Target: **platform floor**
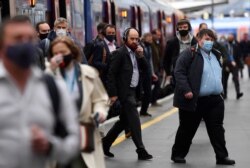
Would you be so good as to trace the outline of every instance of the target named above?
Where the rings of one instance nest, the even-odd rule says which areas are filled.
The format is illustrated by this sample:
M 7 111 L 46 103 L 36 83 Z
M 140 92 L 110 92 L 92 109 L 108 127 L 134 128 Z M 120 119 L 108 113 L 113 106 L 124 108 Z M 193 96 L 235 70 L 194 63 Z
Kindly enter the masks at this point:
M 178 125 L 178 114 L 177 109 L 173 109 L 172 104 L 172 98 L 170 97 L 159 102 L 163 105 L 160 107 L 151 107 L 149 111 L 154 117 L 142 117 L 141 120 L 143 129 L 142 133 L 144 143 L 148 152 L 154 156 L 153 160 L 149 161 L 138 161 L 134 145 L 131 138 L 126 140 L 122 135 L 111 149 L 111 152 L 115 154 L 115 158 L 106 158 L 106 164 L 107 168 L 206 168 L 229 167 L 233 166 L 220 166 L 216 165 L 215 155 L 206 131 L 205 125 L 202 121 L 193 141 L 193 143 L 186 158 L 187 164 L 178 164 L 174 163 L 170 160 L 171 150 Z M 241 89 L 244 93 L 244 95 L 240 100 L 236 100 L 234 86 L 230 78 L 229 83 L 228 98 L 225 102 L 225 108 L 226 106 L 224 124 L 226 132 L 225 134 L 228 151 L 231 158 L 236 160 L 236 165 L 233 167 L 242 168 L 248 168 L 250 164 L 250 158 L 249 154 L 250 148 L 250 79 L 247 78 L 248 75 L 244 72 L 245 78 L 240 79 Z M 105 124 L 105 133 L 114 124 L 112 123 Z

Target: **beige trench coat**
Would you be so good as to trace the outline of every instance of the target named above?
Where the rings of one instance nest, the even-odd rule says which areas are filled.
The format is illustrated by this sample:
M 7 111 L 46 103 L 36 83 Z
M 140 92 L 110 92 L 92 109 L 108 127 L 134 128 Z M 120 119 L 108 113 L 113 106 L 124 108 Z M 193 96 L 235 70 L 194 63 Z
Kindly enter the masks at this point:
M 97 70 L 87 65 L 80 65 L 82 74 L 80 79 L 77 80 L 82 80 L 83 96 L 83 100 L 82 104 L 79 118 L 80 122 L 90 122 L 91 120 L 91 115 L 93 112 L 97 112 L 101 113 L 105 116 L 107 116 L 108 106 L 108 96 L 104 87 L 99 77 Z M 95 132 L 95 149 L 96 150 L 91 153 L 82 153 L 82 156 L 88 168 L 106 168 L 105 163 L 103 151 L 102 147 L 102 143 L 100 133 L 98 129 L 96 129 Z M 49 68 L 45 70 L 47 73 L 54 74 L 57 78 L 62 78 L 61 74 L 59 73 L 59 69 L 55 72 L 57 73 L 52 72 Z

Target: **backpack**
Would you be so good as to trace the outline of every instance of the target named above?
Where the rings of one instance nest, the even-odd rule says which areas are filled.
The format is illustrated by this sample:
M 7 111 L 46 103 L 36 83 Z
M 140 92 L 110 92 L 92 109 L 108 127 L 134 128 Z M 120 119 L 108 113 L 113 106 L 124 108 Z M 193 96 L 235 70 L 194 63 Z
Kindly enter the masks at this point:
M 92 55 L 93 55 L 96 44 L 96 39 L 93 40 L 85 45 L 83 49 L 84 54 L 87 60 L 89 60 L 91 56 Z
M 61 138 L 65 138 L 68 134 L 68 133 L 64 124 L 63 121 L 62 122 L 59 115 L 60 109 L 60 96 L 59 91 L 54 79 L 51 75 L 45 74 L 43 76 L 43 80 L 45 84 L 51 100 L 53 108 L 53 114 L 55 119 L 54 130 L 54 134 L 59 137 Z

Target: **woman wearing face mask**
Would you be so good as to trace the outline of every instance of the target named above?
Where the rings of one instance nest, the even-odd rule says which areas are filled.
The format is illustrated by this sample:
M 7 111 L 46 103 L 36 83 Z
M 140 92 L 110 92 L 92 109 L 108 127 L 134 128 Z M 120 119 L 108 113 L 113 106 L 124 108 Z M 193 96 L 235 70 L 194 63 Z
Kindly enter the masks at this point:
M 67 86 L 68 90 L 71 94 L 72 98 L 75 102 L 79 111 L 79 119 L 80 123 L 91 123 L 94 119 L 97 125 L 105 120 L 106 116 L 107 108 L 108 97 L 96 71 L 89 66 L 80 64 L 79 60 L 80 54 L 78 47 L 74 43 L 70 38 L 65 36 L 56 38 L 51 44 L 49 51 L 50 55 L 52 56 L 50 60 L 50 65 L 46 71 L 64 80 Z M 94 142 L 95 150 L 90 153 L 81 153 L 84 161 L 87 167 L 93 168 L 105 168 L 104 157 L 102 147 L 101 138 L 97 127 L 94 133 Z M 82 165 L 81 167 L 86 167 Z

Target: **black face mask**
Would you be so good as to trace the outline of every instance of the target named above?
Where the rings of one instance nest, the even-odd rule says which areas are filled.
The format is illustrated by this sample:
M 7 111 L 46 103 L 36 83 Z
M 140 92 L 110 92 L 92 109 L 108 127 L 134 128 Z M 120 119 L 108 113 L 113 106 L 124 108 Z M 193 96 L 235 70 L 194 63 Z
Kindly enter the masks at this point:
M 44 33 L 46 34 L 39 34 L 39 38 L 42 40 L 46 38 L 47 38 L 47 37 L 49 33 Z
M 186 37 L 184 36 L 188 35 L 189 31 L 187 30 L 179 30 L 180 35 L 183 37 Z
M 6 55 L 8 59 L 12 61 L 12 62 L 18 66 L 23 69 L 28 69 L 35 61 L 35 52 L 36 52 L 34 44 L 30 43 L 21 43 L 13 45 L 7 47 L 6 50 Z
M 109 42 L 113 42 L 115 40 L 116 36 L 114 35 L 106 35 L 105 37 Z
M 64 55 L 63 57 L 63 61 L 60 65 L 59 64 L 60 68 L 64 68 L 68 67 L 68 66 L 71 62 L 73 59 L 73 55 L 71 54 L 67 54 L 69 55 Z

